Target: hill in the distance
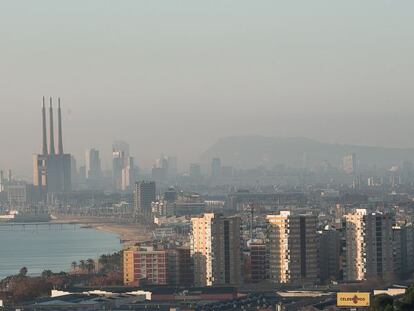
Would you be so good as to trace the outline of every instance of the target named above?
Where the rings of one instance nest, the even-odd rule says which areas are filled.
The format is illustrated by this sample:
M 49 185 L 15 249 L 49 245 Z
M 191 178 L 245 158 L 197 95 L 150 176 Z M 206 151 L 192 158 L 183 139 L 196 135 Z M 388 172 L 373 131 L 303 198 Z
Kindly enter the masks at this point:
M 292 167 L 303 167 L 305 163 L 310 166 L 318 165 L 327 160 L 332 166 L 339 166 L 345 154 L 355 153 L 360 167 L 389 167 L 393 165 L 400 165 L 405 161 L 414 161 L 414 149 L 391 148 L 367 146 L 334 144 L 318 142 L 307 138 L 287 138 L 256 136 L 235 136 L 220 139 L 206 151 L 202 154 L 202 161 L 207 164 L 213 157 L 219 157 L 223 165 L 233 166 L 236 168 L 251 168 L 262 166 L 270 167 L 281 164 Z

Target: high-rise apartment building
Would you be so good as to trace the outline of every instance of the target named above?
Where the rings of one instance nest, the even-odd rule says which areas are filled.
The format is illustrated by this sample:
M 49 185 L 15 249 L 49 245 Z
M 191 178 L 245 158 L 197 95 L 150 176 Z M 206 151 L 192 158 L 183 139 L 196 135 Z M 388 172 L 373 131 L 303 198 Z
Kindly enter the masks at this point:
M 191 219 L 192 230 L 191 235 L 191 255 L 193 259 L 194 269 L 194 280 L 196 286 L 229 285 L 236 286 L 241 284 L 241 266 L 240 231 L 241 221 L 239 217 L 226 217 L 213 213 L 209 213 Z
M 156 199 L 156 187 L 155 182 L 151 181 L 143 181 L 135 183 L 135 186 L 133 195 L 134 203 L 134 213 L 135 217 L 142 217 L 147 220 L 152 219 L 152 204 Z
M 46 113 L 45 100 L 43 96 L 42 113 L 42 153 L 33 156 L 33 183 L 41 195 L 49 193 L 61 193 L 71 191 L 71 154 L 65 154 L 63 150 L 63 141 L 62 120 L 60 100 L 58 98 L 58 151 L 55 150 L 53 111 L 52 98 L 50 98 L 49 119 L 49 149 L 48 151 L 47 136 Z
M 349 281 L 364 280 L 378 277 L 386 279 L 392 277 L 394 273 L 393 260 L 393 235 L 392 228 L 394 221 L 393 215 L 389 213 L 377 212 L 369 212 L 365 209 L 356 209 L 355 212 L 345 215 L 345 229 L 346 249 L 345 260 L 346 262 L 344 278 Z
M 401 279 L 405 279 L 409 277 L 414 271 L 414 227 L 411 225 L 407 225 L 400 227 L 394 227 L 393 230 L 394 252 L 394 269 L 395 275 Z
M 123 251 L 123 263 L 124 285 L 140 286 L 143 285 L 162 285 L 191 286 L 193 283 L 193 274 L 189 249 L 178 248 L 176 249 L 159 249 L 152 247 L 136 247 Z
M 259 283 L 267 279 L 267 249 L 266 244 L 261 241 L 251 241 L 248 246 L 250 251 L 250 279 L 251 283 Z
M 357 163 L 356 156 L 353 152 L 352 154 L 349 154 L 343 157 L 342 166 L 343 171 L 348 174 L 353 174 L 356 172 L 357 168 Z
M 319 277 L 322 282 L 336 281 L 341 278 L 340 269 L 341 240 L 341 236 L 340 231 L 332 228 L 326 228 L 318 232 L 318 255 Z
M 317 263 L 317 243 L 316 239 L 317 229 L 317 217 L 313 215 L 295 215 L 288 211 L 282 211 L 277 215 L 268 215 L 267 220 L 269 225 L 268 232 L 269 262 L 269 276 L 272 281 L 278 283 L 303 284 L 316 283 L 318 271 Z

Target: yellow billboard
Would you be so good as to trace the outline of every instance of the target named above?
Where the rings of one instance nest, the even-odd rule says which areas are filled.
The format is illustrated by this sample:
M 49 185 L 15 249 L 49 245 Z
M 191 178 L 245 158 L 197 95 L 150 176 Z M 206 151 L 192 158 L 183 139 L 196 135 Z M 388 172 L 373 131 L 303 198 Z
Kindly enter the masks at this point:
M 370 306 L 370 293 L 364 292 L 339 292 L 341 293 L 337 293 L 337 306 L 340 307 L 366 307 Z

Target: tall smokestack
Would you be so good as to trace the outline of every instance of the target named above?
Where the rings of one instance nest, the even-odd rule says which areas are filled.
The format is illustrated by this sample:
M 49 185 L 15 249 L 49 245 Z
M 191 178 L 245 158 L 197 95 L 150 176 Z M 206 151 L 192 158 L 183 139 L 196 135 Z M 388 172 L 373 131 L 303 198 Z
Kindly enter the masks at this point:
M 49 110 L 50 118 L 50 126 L 49 124 L 50 130 L 50 136 L 49 134 L 50 142 L 50 155 L 55 155 L 55 149 L 54 132 L 54 128 L 53 115 L 52 98 L 51 96 L 50 98 L 50 112 Z
M 58 152 L 59 154 L 63 154 L 63 142 L 62 125 L 61 106 L 60 102 L 60 98 L 58 98 Z
M 42 136 L 43 140 L 42 145 L 42 153 L 43 155 L 47 155 L 48 153 L 47 140 L 47 136 L 46 117 L 46 113 L 45 102 L 45 98 L 43 95 L 42 113 Z

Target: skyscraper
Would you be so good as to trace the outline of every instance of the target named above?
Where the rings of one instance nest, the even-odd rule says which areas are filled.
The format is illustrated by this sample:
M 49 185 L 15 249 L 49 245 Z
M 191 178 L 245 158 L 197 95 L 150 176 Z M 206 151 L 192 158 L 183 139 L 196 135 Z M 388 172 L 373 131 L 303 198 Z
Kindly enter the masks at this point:
M 49 143 L 49 151 L 48 153 L 47 140 L 46 112 L 45 99 L 43 96 L 42 111 L 42 153 L 33 156 L 33 182 L 40 192 L 44 194 L 49 193 L 59 193 L 71 191 L 71 154 L 65 154 L 63 150 L 63 141 L 62 122 L 60 98 L 58 100 L 58 151 L 56 154 L 55 147 L 53 117 L 53 109 L 52 98 L 50 98 L 49 119 L 50 120 Z
M 213 213 L 209 213 L 191 219 L 192 230 L 191 235 L 191 255 L 193 259 L 195 283 L 196 286 L 229 285 L 236 286 L 241 284 L 241 268 L 240 231 L 241 221 L 239 217 L 226 217 Z
M 276 283 L 305 284 L 311 284 L 317 282 L 317 246 L 316 242 L 317 224 L 317 217 L 313 215 L 294 215 L 287 211 L 281 211 L 279 215 L 268 215 L 267 220 L 269 224 L 268 236 L 269 256 L 269 269 L 270 279 Z
M 96 181 L 97 180 L 101 177 L 101 161 L 99 153 L 99 151 L 93 148 L 91 149 L 86 150 L 85 155 L 85 168 L 86 178 L 92 180 Z
M 114 190 L 122 190 L 123 178 L 123 172 L 124 168 L 128 165 L 128 161 L 130 152 L 128 143 L 121 141 L 114 141 L 112 148 L 112 166 L 113 180 Z
M 221 175 L 221 171 L 222 167 L 221 166 L 221 162 L 220 158 L 214 158 L 212 159 L 211 168 L 211 177 L 215 179 L 220 177 Z
M 392 229 L 394 218 L 392 214 L 380 212 L 369 212 L 365 209 L 356 209 L 355 212 L 345 215 L 346 254 L 345 255 L 346 264 L 345 273 L 345 279 L 349 281 L 359 281 L 377 277 L 384 278 L 388 278 L 392 277 L 394 272 L 393 261 L 393 234 Z
M 357 167 L 357 163 L 356 156 L 353 152 L 352 154 L 349 154 L 343 157 L 342 166 L 343 171 L 347 174 L 352 174 L 356 173 Z
M 191 165 L 190 163 L 189 176 L 190 178 L 195 181 L 199 181 L 200 180 L 202 176 L 201 171 L 201 166 L 197 163 L 192 163 Z
M 134 158 L 129 156 L 126 160 L 125 166 L 122 170 L 122 180 L 121 189 L 124 191 L 128 190 L 132 188 L 136 178 L 135 173 Z
M 150 220 L 152 217 L 152 204 L 156 199 L 156 187 L 155 182 L 149 181 L 143 181 L 135 183 L 135 187 L 133 195 L 134 201 L 134 213 L 135 217 L 142 217 L 147 220 Z

